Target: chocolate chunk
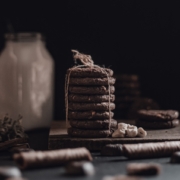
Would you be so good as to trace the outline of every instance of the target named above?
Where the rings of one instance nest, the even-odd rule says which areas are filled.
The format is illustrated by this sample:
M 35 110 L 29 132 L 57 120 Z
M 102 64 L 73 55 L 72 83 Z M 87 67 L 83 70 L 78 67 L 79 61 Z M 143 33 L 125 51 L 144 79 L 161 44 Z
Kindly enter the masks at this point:
M 97 85 L 95 86 L 99 85 L 98 86 L 106 85 L 104 86 L 113 85 L 115 84 L 115 78 L 111 77 L 109 77 L 109 81 L 108 82 L 108 78 L 70 78 L 69 83 L 71 85 L 78 85 L 85 86 L 83 85 L 88 86 L 89 86 L 92 85 L 90 86 Z
M 137 121 L 136 119 L 136 124 L 138 127 L 142 127 L 146 129 L 165 129 L 177 127 L 179 124 L 179 120 L 177 119 L 166 121 L 147 121 L 146 119 L 144 120 L 138 119 Z
M 21 173 L 19 169 L 15 167 L 7 166 L 1 166 L 0 169 L 0 179 L 3 180 L 7 179 L 8 178 L 12 178 L 21 177 Z
M 123 151 L 122 146 L 121 144 L 108 144 L 104 146 L 101 150 L 101 155 L 104 156 L 122 156 L 123 155 Z
M 74 94 L 70 94 L 68 98 L 69 102 L 86 102 L 90 103 L 89 102 L 93 103 L 100 102 L 109 102 L 109 95 L 84 95 Z M 110 97 L 110 102 L 114 102 L 115 98 L 115 95 L 111 94 Z
M 93 120 L 95 121 L 89 120 L 83 120 L 85 121 L 81 120 L 82 121 L 75 120 L 71 120 L 69 121 L 71 126 L 75 128 L 82 129 L 109 129 L 109 128 L 110 120 L 108 119 L 106 120 Z M 117 121 L 113 119 L 111 119 L 111 125 L 110 127 L 112 128 L 116 128 L 117 126 Z
M 151 163 L 131 163 L 127 165 L 127 174 L 130 175 L 139 175 L 137 176 L 142 175 L 147 176 L 152 175 L 156 175 L 160 174 L 161 170 L 161 166 L 159 164 Z
M 108 102 L 103 102 L 101 103 L 69 103 L 68 106 L 69 110 L 76 111 L 84 111 L 93 110 L 104 111 L 113 110 L 115 109 L 115 105 L 114 103 L 110 103 L 110 106 Z
M 74 128 L 68 128 L 68 135 L 72 136 L 73 137 L 91 138 L 102 138 L 107 137 L 111 135 L 111 131 L 109 130 L 86 130 Z
M 109 90 L 108 86 L 92 86 L 88 87 L 78 86 L 69 86 L 69 92 L 71 93 L 84 95 L 83 94 L 91 95 L 89 94 L 102 95 L 108 95 L 109 93 L 112 94 L 115 92 L 115 88 L 114 86 L 110 86 L 110 93 Z
M 178 152 L 175 152 L 172 154 L 170 162 L 173 163 L 180 163 L 180 151 L 176 151 Z
M 150 120 L 155 121 L 153 120 L 159 121 L 157 120 L 163 121 L 161 120 L 166 121 L 176 119 L 178 118 L 179 114 L 179 112 L 174 110 L 140 110 L 139 109 L 138 114 L 139 119 L 143 119 L 148 121 L 152 121 Z
M 72 69 L 72 68 L 67 70 L 67 75 L 70 71 L 70 77 L 92 77 L 103 78 L 103 77 L 107 78 L 107 74 L 110 78 L 110 76 L 113 76 L 113 71 L 111 69 L 105 68 L 97 68 L 91 67 L 93 68 L 76 68 Z
M 68 175 L 85 175 L 90 176 L 88 175 L 93 175 L 95 174 L 95 170 L 93 164 L 91 162 L 85 161 L 76 161 L 68 163 L 65 167 L 66 173 Z
M 86 119 L 91 120 L 98 119 L 102 120 L 100 119 L 109 119 L 109 117 L 110 115 L 112 119 L 114 115 L 113 111 L 112 113 L 111 111 L 109 116 L 109 111 L 69 111 L 68 114 L 69 119 L 75 119 L 82 120 Z

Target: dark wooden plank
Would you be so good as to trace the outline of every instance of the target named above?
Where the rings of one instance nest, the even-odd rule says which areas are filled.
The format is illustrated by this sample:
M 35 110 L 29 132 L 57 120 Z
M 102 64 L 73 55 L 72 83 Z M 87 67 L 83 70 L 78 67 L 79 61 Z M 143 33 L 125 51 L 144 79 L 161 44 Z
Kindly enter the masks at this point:
M 146 137 L 144 138 L 94 138 L 73 138 L 68 136 L 67 133 L 66 128 L 65 121 L 56 121 L 52 123 L 52 124 L 49 136 L 49 149 L 58 149 L 67 148 L 84 147 L 88 148 L 91 151 L 97 151 L 101 150 L 101 148 L 107 144 L 111 143 L 115 144 L 116 143 L 136 143 L 166 141 L 173 141 L 180 140 L 180 126 L 176 127 L 177 128 L 158 130 L 148 130 L 147 133 L 148 133 Z M 124 123 L 134 124 L 134 121 L 129 121 L 125 120 Z

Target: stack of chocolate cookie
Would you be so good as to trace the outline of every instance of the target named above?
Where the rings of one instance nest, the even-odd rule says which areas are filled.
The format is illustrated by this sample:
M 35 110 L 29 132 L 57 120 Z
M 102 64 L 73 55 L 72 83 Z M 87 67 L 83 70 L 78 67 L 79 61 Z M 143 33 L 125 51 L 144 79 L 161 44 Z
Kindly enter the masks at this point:
M 115 114 L 115 118 L 125 118 L 126 120 L 129 110 L 129 109 L 132 103 L 139 97 L 141 93 L 140 90 L 140 86 L 139 79 L 137 75 L 127 74 L 117 74 L 116 76 L 115 74 L 116 81 L 115 88 L 116 86 L 116 91 L 115 93 L 116 97 L 115 101 L 116 107 Z
M 174 110 L 139 110 L 138 113 L 138 119 L 136 120 L 136 124 L 138 127 L 142 127 L 146 129 L 166 129 L 175 127 L 179 125 L 179 120 L 177 119 L 179 115 L 179 112 Z
M 115 82 L 115 78 L 113 78 L 113 72 L 111 69 L 103 68 L 92 68 L 89 67 L 85 68 L 72 68 L 67 71 L 67 74 L 71 73 L 69 77 L 68 100 L 68 119 L 71 126 L 68 130 L 68 134 L 73 137 L 91 137 L 95 138 L 102 137 L 108 137 L 111 133 L 111 128 L 116 128 L 118 122 L 113 119 L 114 113 L 111 111 L 115 109 L 115 104 L 113 103 L 115 99 L 115 94 L 114 96 L 115 88 L 114 86 Z

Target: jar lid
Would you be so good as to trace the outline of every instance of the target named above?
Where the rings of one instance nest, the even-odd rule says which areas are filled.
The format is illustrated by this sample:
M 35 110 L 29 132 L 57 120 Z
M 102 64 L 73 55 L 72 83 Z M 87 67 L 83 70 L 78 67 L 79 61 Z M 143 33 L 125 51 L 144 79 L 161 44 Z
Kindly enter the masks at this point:
M 44 36 L 40 33 L 36 33 L 32 32 L 34 33 L 27 32 L 29 33 L 25 33 L 21 32 L 23 33 L 7 33 L 5 34 L 5 38 L 6 40 L 17 41 L 26 41 L 24 42 L 28 41 L 43 40 L 43 41 L 45 40 Z

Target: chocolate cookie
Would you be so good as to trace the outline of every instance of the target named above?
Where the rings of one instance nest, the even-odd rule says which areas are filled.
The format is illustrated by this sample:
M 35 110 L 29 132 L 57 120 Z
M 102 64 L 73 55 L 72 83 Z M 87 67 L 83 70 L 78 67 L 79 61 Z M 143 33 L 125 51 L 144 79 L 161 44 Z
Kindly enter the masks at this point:
M 133 89 L 116 89 L 115 94 L 115 95 L 120 96 L 140 96 L 141 93 L 140 90 L 136 89 L 135 90 Z
M 179 124 L 179 120 L 177 119 L 166 121 L 150 121 L 142 120 L 138 119 L 137 121 L 136 119 L 136 124 L 138 127 L 142 127 L 146 129 L 165 129 L 177 127 Z
M 86 102 L 90 103 L 89 102 L 93 103 L 100 102 L 109 102 L 109 95 L 85 95 L 73 94 L 69 94 L 68 100 L 71 102 Z M 110 102 L 114 102 L 115 98 L 115 95 L 111 94 L 110 97 Z
M 123 149 L 121 144 L 108 144 L 104 146 L 101 150 L 101 155 L 104 156 L 122 156 L 123 154 Z
M 95 121 L 89 120 L 79 120 L 81 121 L 75 120 L 69 120 L 71 126 L 75 128 L 82 129 L 109 129 L 110 120 L 108 119 L 106 120 L 93 120 Z M 116 128 L 117 126 L 117 121 L 113 119 L 111 119 L 111 128 Z
M 162 169 L 161 165 L 160 164 L 152 163 L 129 163 L 127 166 L 127 174 L 133 176 L 131 175 L 142 176 L 146 176 L 159 175 L 161 173 Z
M 114 75 L 117 80 L 120 81 L 124 81 L 122 82 L 127 81 L 139 81 L 138 75 L 130 74 L 116 74 Z
M 108 86 L 108 82 L 110 86 L 111 85 L 114 85 L 115 83 L 115 78 L 111 77 L 109 77 L 109 82 L 107 78 L 70 78 L 69 83 L 71 85 L 79 85 L 83 86 L 83 85 L 88 86 L 97 85 L 95 86 L 99 85 L 101 86 L 103 85 Z
M 70 75 L 70 77 L 91 77 L 104 78 L 104 77 L 106 78 L 108 74 L 109 77 L 113 76 L 113 71 L 111 69 L 105 68 L 97 68 L 91 67 L 93 68 L 74 68 L 74 69 L 72 68 L 67 70 L 67 75 L 70 71 L 71 72 Z
M 97 94 L 107 95 L 109 94 L 109 90 L 108 86 L 92 86 L 88 87 L 78 86 L 69 86 L 69 92 L 71 93 L 84 95 L 82 94 L 94 94 L 99 95 Z M 110 94 L 113 94 L 115 92 L 115 88 L 114 86 L 110 86 Z
M 139 98 L 135 100 L 131 105 L 129 109 L 128 116 L 129 119 L 134 119 L 138 117 L 137 112 L 142 109 L 144 109 L 148 110 L 152 109 L 156 110 L 160 108 L 157 102 L 156 103 L 153 99 L 147 98 Z
M 87 120 L 93 119 L 91 120 L 97 119 L 101 120 L 102 119 L 109 119 L 109 117 L 110 115 L 112 119 L 114 115 L 113 111 L 112 113 L 111 111 L 109 116 L 109 111 L 69 111 L 68 114 L 69 119 L 76 119 L 80 120 L 89 119 Z
M 116 83 L 115 86 L 117 89 L 139 89 L 140 88 L 140 84 L 137 82 L 131 82 L 127 83 L 121 82 L 123 83 Z
M 116 100 L 114 101 L 119 102 L 131 103 L 137 99 L 137 97 L 125 96 L 123 97 L 116 97 Z
M 91 138 L 103 138 L 107 137 L 111 135 L 111 131 L 109 130 L 85 130 L 74 128 L 68 128 L 68 135 L 72 136 L 73 137 Z
M 101 103 L 69 103 L 68 107 L 69 109 L 70 110 L 75 111 L 73 110 L 78 111 L 84 111 L 93 110 L 104 111 L 113 110 L 115 109 L 115 105 L 114 103 L 110 103 L 110 106 L 108 102 L 103 102 Z
M 158 120 L 162 121 L 166 121 L 170 120 L 177 119 L 179 115 L 179 112 L 174 110 L 140 110 L 139 109 L 138 114 L 139 119 L 143 119 L 149 121 L 158 121 Z

